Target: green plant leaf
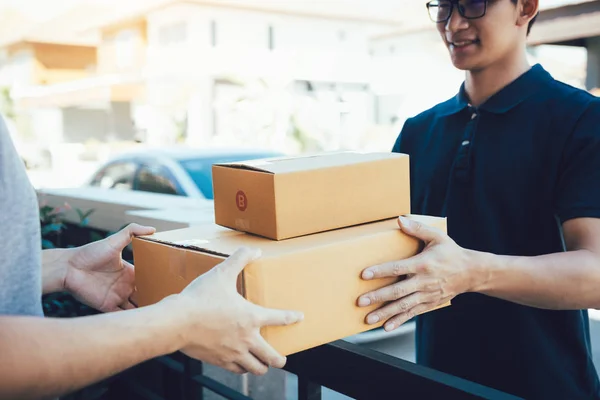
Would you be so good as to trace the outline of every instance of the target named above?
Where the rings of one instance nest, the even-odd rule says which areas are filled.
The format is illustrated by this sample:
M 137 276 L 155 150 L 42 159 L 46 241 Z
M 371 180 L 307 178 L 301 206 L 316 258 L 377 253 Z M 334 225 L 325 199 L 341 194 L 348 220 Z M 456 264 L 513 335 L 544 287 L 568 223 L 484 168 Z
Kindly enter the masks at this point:
M 61 223 L 54 223 L 43 226 L 41 229 L 41 233 L 43 237 L 44 236 L 50 233 L 55 232 L 60 232 L 64 227 L 65 226 Z
M 90 215 L 95 212 L 95 209 L 91 209 L 85 212 L 85 213 L 80 209 L 76 209 L 76 211 L 78 214 L 79 218 L 81 222 L 82 223 L 87 220 Z M 86 224 L 87 226 L 87 221 Z
M 51 249 L 55 248 L 54 244 L 50 241 L 46 239 L 42 239 L 42 249 Z

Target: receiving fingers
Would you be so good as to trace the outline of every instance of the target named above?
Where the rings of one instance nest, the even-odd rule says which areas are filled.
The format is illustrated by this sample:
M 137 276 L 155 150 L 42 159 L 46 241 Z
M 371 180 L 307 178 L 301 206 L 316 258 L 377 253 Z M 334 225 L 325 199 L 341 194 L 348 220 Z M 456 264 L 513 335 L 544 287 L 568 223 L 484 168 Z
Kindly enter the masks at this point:
M 149 235 L 155 233 L 155 228 L 142 226 L 137 224 L 133 223 L 124 228 L 118 232 L 112 235 L 107 238 L 109 244 L 114 248 L 118 250 L 121 250 L 131 243 L 132 237 L 135 236 Z
M 221 367 L 233 373 L 241 375 L 244 374 L 246 374 L 248 371 L 243 368 L 239 365 L 235 363 L 230 363 L 223 366 Z
M 257 333 L 257 337 L 255 338 L 254 343 L 250 350 L 253 355 L 264 364 L 271 367 L 280 368 L 284 368 L 286 361 L 286 357 L 281 355 L 270 345 L 266 341 L 261 335 Z
M 148 226 L 144 226 L 137 224 L 134 223 L 129 225 L 129 226 L 125 228 L 131 236 L 137 236 L 150 235 L 156 232 L 156 228 Z
M 258 306 L 255 306 L 255 308 L 258 312 L 260 326 L 282 326 L 291 325 L 302 321 L 304 317 L 303 313 L 295 311 L 271 309 Z
M 127 301 L 119 307 L 123 310 L 129 310 L 137 308 L 136 306 L 129 301 Z
M 254 261 L 260 257 L 261 253 L 260 249 L 253 249 L 245 247 L 242 247 L 237 250 L 217 267 L 226 273 L 230 274 L 231 277 L 236 278 L 248 264 Z
M 268 366 L 266 365 L 249 352 L 236 362 L 237 364 L 246 371 L 255 375 L 265 375 L 268 371 Z

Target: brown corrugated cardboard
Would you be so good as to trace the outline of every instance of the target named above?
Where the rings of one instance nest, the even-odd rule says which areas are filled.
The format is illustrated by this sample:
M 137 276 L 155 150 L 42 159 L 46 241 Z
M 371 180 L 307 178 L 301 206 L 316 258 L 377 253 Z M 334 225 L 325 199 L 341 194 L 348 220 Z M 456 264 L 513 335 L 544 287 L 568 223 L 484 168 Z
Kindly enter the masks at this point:
M 217 224 L 237 230 L 279 240 L 396 217 L 410 213 L 409 155 L 390 153 L 365 153 L 345 152 L 304 157 L 249 161 L 241 163 L 218 164 L 213 166 L 213 176 L 215 219 Z
M 286 327 L 266 327 L 262 332 L 265 339 L 281 353 L 287 355 L 375 328 L 364 323 L 365 315 L 377 307 L 360 308 L 356 305 L 358 297 L 367 292 L 394 283 L 396 277 L 366 282 L 359 277 L 366 267 L 413 256 L 420 250 L 420 243 L 399 230 L 396 219 L 373 223 L 280 241 L 274 241 L 212 225 L 187 228 L 133 239 L 137 291 L 136 298 L 139 306 L 151 305 L 172 294 L 178 293 L 197 277 L 209 270 L 242 246 L 262 249 L 262 257 L 245 268 L 238 281 L 238 290 L 251 302 L 269 308 L 298 310 L 304 312 L 306 318 L 297 325 Z M 410 216 L 427 224 L 446 230 L 446 221 L 442 218 Z

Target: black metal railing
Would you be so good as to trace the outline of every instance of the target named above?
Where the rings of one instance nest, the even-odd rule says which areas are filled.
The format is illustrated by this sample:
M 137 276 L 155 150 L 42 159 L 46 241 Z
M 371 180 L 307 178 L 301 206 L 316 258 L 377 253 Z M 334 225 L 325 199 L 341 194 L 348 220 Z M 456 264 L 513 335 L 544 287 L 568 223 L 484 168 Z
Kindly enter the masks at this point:
M 510 400 L 519 399 L 514 396 L 403 360 L 343 341 L 339 341 L 289 356 L 285 370 L 298 376 L 298 400 L 322 400 L 322 386 L 355 399 L 377 399 L 397 396 L 406 399 L 477 399 Z M 224 385 L 202 374 L 202 363 L 178 353 L 172 355 L 153 360 L 133 368 L 114 378 L 110 386 L 110 398 L 125 398 L 135 400 L 180 400 L 203 399 L 203 389 L 207 389 L 227 399 L 234 400 L 251 400 L 251 398 Z

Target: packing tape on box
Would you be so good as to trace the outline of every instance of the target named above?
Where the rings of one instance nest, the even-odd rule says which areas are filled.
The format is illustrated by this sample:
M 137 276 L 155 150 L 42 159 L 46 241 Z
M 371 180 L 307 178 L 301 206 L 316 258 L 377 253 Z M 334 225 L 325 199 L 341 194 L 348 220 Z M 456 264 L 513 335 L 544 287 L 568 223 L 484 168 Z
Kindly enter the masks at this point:
M 169 252 L 169 269 L 170 273 L 184 280 L 186 275 L 186 265 L 185 261 L 186 257 L 186 250 L 180 249 L 176 251 Z

